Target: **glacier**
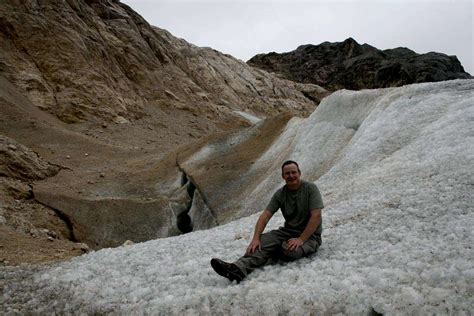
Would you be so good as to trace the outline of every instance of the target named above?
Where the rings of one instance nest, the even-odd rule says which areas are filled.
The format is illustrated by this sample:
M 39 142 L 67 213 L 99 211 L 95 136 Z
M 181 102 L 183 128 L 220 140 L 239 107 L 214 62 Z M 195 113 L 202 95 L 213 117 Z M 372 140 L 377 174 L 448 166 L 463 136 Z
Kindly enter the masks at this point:
M 474 309 L 473 194 L 474 176 L 474 80 L 455 80 L 446 82 L 417 84 L 394 88 L 356 91 L 340 90 L 324 99 L 314 113 L 306 119 L 292 118 L 276 140 L 254 164 L 255 168 L 266 165 L 277 166 L 285 159 L 291 158 L 299 162 L 303 173 L 302 178 L 315 182 L 321 191 L 326 206 L 323 212 L 323 243 L 317 254 L 293 263 L 270 265 L 251 273 L 241 284 L 232 283 L 214 273 L 209 264 L 210 257 L 218 257 L 231 262 L 242 255 L 251 237 L 260 210 L 256 209 L 247 212 L 256 213 L 213 228 L 127 246 L 96 251 L 53 266 L 0 267 L 2 293 L 0 312 L 8 314 L 40 313 L 72 313 L 156 314 L 169 315 L 223 314 L 240 315 L 269 314 L 309 315 L 340 314 L 366 315 L 372 312 L 394 315 L 458 314 L 469 315 Z M 266 179 L 256 186 L 242 208 L 250 209 L 258 201 L 266 201 L 276 188 L 284 183 L 279 179 L 279 168 L 267 168 Z M 278 212 L 266 229 L 278 228 L 284 221 Z

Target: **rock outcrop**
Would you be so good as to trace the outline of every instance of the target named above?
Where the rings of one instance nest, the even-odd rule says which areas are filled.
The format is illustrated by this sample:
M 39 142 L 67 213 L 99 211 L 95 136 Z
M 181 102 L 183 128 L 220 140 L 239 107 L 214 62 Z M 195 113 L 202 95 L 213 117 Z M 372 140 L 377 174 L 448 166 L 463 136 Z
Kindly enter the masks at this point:
M 30 149 L 5 136 L 0 135 L 0 177 L 5 177 L 14 179 L 27 181 L 28 180 L 41 180 L 53 176 L 58 173 L 59 167 L 50 164 L 42 159 Z
M 401 86 L 406 84 L 472 78 L 469 74 L 465 72 L 457 57 L 434 52 L 423 54 L 418 54 L 407 48 L 398 47 L 394 49 L 380 50 L 367 44 L 359 45 L 352 37 L 344 41 L 335 43 L 325 42 L 318 45 L 304 45 L 291 52 L 278 54 L 279 53 L 260 54 L 255 56 L 248 61 L 249 65 L 271 72 L 277 73 L 283 77 L 297 82 L 317 84 L 330 90 L 347 89 L 356 90 L 368 88 L 377 88 Z

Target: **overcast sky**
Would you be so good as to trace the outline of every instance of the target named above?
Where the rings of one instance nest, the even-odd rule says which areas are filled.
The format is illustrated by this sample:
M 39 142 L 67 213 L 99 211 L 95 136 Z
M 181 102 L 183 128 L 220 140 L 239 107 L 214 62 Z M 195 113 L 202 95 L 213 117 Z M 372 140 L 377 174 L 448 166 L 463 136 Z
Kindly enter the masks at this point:
M 173 35 L 199 46 L 207 46 L 245 61 L 259 53 L 291 51 L 304 44 L 318 44 L 325 41 L 338 42 L 351 37 L 361 44 L 366 43 L 381 49 L 400 47 L 407 47 L 419 53 L 434 51 L 457 56 L 466 71 L 474 75 L 473 0 L 443 0 L 433 1 L 423 0 L 359 1 L 353 0 L 327 1 L 232 1 L 228 0 L 212 1 L 204 1 L 122 0 L 147 20 L 150 24 L 170 31 Z

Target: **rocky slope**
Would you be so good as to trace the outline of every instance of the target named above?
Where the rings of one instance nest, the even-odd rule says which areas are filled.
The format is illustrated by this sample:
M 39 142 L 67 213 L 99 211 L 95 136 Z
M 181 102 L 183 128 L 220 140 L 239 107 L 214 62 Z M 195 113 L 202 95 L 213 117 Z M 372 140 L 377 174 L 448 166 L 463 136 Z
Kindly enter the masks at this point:
M 182 171 L 177 161 L 217 136 L 208 136 L 214 133 L 226 133 L 250 126 L 257 120 L 283 112 L 304 116 L 312 112 L 327 91 L 316 85 L 295 83 L 254 68 L 241 61 L 208 48 L 201 48 L 174 37 L 167 31 L 151 26 L 129 7 L 115 0 L 17 1 L 9 0 L 0 2 L 0 134 L 5 141 L 2 150 L 0 217 L 0 259 L 12 263 L 42 261 L 55 256 L 62 258 L 82 252 L 86 246 L 66 241 L 83 241 L 95 248 L 119 245 L 128 239 L 140 241 L 189 231 L 188 217 L 179 214 L 189 211 L 194 193 L 200 193 Z M 202 218 L 196 228 L 213 226 L 217 223 L 211 213 L 198 215 Z M 56 172 L 44 174 L 46 166 L 55 166 Z M 40 256 L 47 248 L 55 251 Z
M 289 109 L 308 114 L 314 107 L 314 103 L 298 90 L 316 94 L 324 90 L 314 86 L 304 86 L 285 81 L 249 67 L 241 61 L 208 48 L 200 48 L 174 37 L 166 31 L 153 27 L 126 5 L 116 1 L 101 0 L 91 1 L 72 1 L 24 2 L 20 4 L 15 1 L 4 1 L 0 7 L 0 34 L 2 43 L 0 71 L 23 91 L 35 105 L 55 115 L 63 121 L 70 123 L 85 121 L 106 122 L 128 122 L 152 115 L 150 108 L 172 111 L 180 109 L 203 118 L 202 126 L 234 126 L 237 115 L 232 110 L 250 111 L 258 115 L 271 114 L 278 110 Z
M 255 56 L 248 61 L 249 65 L 279 74 L 283 77 L 297 82 L 317 84 L 331 90 L 346 89 L 357 90 L 367 88 L 377 88 L 401 86 L 406 84 L 471 78 L 465 71 L 456 56 L 450 56 L 440 53 L 432 52 L 425 54 L 418 54 L 407 48 L 398 47 L 394 49 L 380 50 L 367 44 L 361 45 L 351 38 L 344 41 L 335 43 L 325 42 L 318 45 L 304 45 L 291 52 L 279 54 L 278 53 L 260 54 Z

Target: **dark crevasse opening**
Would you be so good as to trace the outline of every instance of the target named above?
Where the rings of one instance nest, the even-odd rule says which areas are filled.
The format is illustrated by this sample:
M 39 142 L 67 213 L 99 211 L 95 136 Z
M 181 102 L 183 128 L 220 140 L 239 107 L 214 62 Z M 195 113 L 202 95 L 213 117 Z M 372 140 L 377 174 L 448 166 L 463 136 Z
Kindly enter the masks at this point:
M 181 182 L 182 186 L 186 186 L 186 191 L 190 198 L 190 200 L 186 207 L 184 211 L 177 215 L 177 228 L 183 233 L 188 233 L 193 231 L 193 225 L 191 217 L 188 214 L 192 206 L 193 202 L 194 194 L 196 187 L 188 178 L 184 172 Z

